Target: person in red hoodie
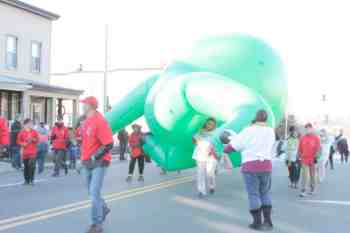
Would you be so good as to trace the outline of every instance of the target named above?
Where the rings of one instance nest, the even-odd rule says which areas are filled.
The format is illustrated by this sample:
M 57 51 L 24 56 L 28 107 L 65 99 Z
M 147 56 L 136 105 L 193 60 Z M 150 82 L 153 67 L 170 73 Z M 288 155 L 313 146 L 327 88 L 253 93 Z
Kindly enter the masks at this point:
M 307 185 L 310 185 L 310 190 L 309 195 L 313 195 L 315 191 L 316 182 L 315 171 L 316 173 L 315 163 L 317 163 L 317 155 L 321 148 L 320 139 L 318 135 L 314 131 L 314 129 L 311 123 L 305 124 L 306 134 L 300 139 L 299 146 L 299 154 L 302 168 L 301 169 L 301 190 L 300 197 L 306 197 L 306 191 Z
M 35 169 L 37 153 L 37 145 L 39 142 L 39 133 L 35 130 L 33 128 L 33 124 L 31 119 L 25 119 L 24 122 L 24 128 L 21 130 L 17 136 L 17 142 L 21 147 L 21 153 L 24 166 L 24 178 L 25 180 L 24 185 L 30 185 L 28 184 L 34 185 L 34 181 Z
M 67 176 L 68 172 L 68 167 L 66 163 L 66 155 L 67 145 L 69 138 L 69 133 L 68 128 L 64 126 L 64 124 L 63 119 L 58 119 L 58 121 L 52 129 L 51 134 L 51 138 L 52 146 L 54 153 L 54 164 L 55 162 L 53 177 L 58 177 L 60 172 L 60 169 L 63 168 L 65 169 L 65 173 Z
M 139 176 L 138 181 L 144 181 L 143 173 L 144 169 L 145 158 L 144 153 L 142 148 L 143 140 L 144 135 L 141 130 L 141 126 L 137 124 L 133 124 L 132 127 L 133 131 L 130 136 L 129 139 L 129 144 L 131 152 L 131 158 L 129 166 L 129 172 L 126 181 L 131 183 L 133 175 L 136 162 L 137 161 L 138 162 L 139 172 Z
M 8 124 L 6 119 L 0 116 L 0 157 L 4 156 L 3 155 L 8 153 L 9 138 L 9 131 Z
M 83 110 L 85 119 L 81 127 L 82 136 L 81 155 L 82 167 L 83 165 L 88 190 L 91 200 L 91 225 L 87 233 L 99 233 L 103 232 L 102 224 L 105 220 L 107 215 L 110 211 L 101 195 L 101 191 L 103 184 L 106 171 L 111 162 L 112 157 L 110 152 L 114 144 L 112 131 L 107 121 L 102 114 L 97 111 L 98 106 L 98 102 L 96 98 L 92 96 L 90 96 L 81 101 L 83 104 Z

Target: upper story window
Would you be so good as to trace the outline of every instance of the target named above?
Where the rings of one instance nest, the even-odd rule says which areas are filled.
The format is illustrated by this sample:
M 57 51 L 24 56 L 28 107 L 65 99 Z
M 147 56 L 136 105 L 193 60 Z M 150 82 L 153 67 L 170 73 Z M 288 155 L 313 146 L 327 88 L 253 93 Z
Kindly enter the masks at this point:
M 18 56 L 18 38 L 14 36 L 7 36 L 6 45 L 6 67 L 9 69 L 16 69 L 18 64 L 17 58 Z
M 36 73 L 40 73 L 41 69 L 41 50 L 42 46 L 41 43 L 37 42 L 32 42 L 31 47 L 31 72 Z

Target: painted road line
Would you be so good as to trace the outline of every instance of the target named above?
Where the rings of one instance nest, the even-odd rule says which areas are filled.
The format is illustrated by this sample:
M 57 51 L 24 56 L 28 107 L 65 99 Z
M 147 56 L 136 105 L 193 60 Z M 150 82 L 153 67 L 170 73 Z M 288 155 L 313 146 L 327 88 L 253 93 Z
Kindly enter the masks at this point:
M 343 205 L 350 206 L 350 201 L 342 201 L 326 200 L 304 200 L 301 202 L 313 203 L 324 204 L 328 204 Z
M 2 225 L 11 222 L 29 218 L 34 217 L 45 214 L 50 214 L 48 213 L 58 211 L 69 208 L 73 208 L 77 206 L 86 204 L 90 203 L 90 200 L 85 200 L 83 201 L 82 201 L 65 205 L 46 210 L 33 213 L 12 218 L 0 220 L 0 225 Z M 159 186 L 178 181 L 191 178 L 189 175 L 188 177 L 184 177 L 173 179 L 156 184 L 137 188 L 132 189 L 124 191 L 118 193 L 114 193 L 106 195 L 103 197 L 106 199 L 134 192 Z
M 23 185 L 23 181 L 21 182 L 12 183 L 8 184 L 0 185 L 0 188 L 6 188 L 15 186 L 19 186 Z M 39 179 L 34 181 L 36 182 L 34 183 L 39 183 L 47 181 L 47 179 Z
M 66 209 L 74 208 L 81 205 L 85 205 L 90 203 L 90 200 L 86 200 L 82 201 L 65 205 L 49 209 L 29 214 L 11 218 L 7 219 L 0 220 L 0 226 L 9 223 L 26 219 L 48 214 Z M 171 184 L 175 182 L 191 179 L 193 177 L 189 176 L 186 176 L 188 177 L 184 177 L 173 179 L 156 184 L 137 188 L 132 189 L 124 191 L 117 193 L 112 193 L 104 196 L 105 200 L 112 198 L 124 195 L 135 192 L 151 189 L 160 186 Z
M 8 224 L 0 226 L 0 231 L 2 231 L 6 230 L 27 224 L 59 216 L 78 211 L 84 209 L 88 208 L 92 205 L 89 203 L 85 203 L 87 204 L 80 205 L 75 207 L 54 212 L 43 215 L 39 215 L 39 216 L 26 219 L 18 221 L 12 222 Z M 143 194 L 160 190 L 175 186 L 181 184 L 192 182 L 195 178 L 189 177 L 185 179 L 176 180 L 175 182 L 169 182 L 158 186 L 154 185 L 150 188 L 132 192 L 130 193 L 124 193 L 123 195 L 117 196 L 112 196 L 105 200 L 108 203 L 115 201 L 126 199 Z

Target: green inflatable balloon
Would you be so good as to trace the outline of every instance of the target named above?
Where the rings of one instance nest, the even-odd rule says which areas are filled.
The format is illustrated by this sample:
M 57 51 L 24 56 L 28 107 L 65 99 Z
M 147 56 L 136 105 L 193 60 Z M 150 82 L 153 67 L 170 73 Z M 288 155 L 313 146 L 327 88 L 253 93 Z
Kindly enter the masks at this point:
M 133 90 L 123 99 L 113 107 L 112 111 L 106 114 L 114 133 L 144 115 L 151 132 L 145 139 L 144 150 L 160 166 L 168 171 L 179 170 L 194 167 L 195 163 L 192 157 L 193 150 L 192 137 L 201 128 L 208 117 L 214 117 L 218 122 L 219 126 L 214 135 L 212 140 L 219 154 L 223 151 L 223 146 L 219 139 L 219 135 L 225 128 L 238 132 L 250 124 L 258 110 L 263 109 L 267 110 L 269 114 L 269 125 L 274 126 L 282 119 L 285 108 L 287 93 L 287 84 L 282 62 L 276 51 L 260 39 L 251 36 L 240 34 L 233 34 L 224 36 L 212 37 L 199 41 L 187 55 L 178 59 L 171 64 L 161 73 L 146 80 Z M 235 166 L 240 166 L 240 157 L 239 153 L 232 153 L 229 157 Z

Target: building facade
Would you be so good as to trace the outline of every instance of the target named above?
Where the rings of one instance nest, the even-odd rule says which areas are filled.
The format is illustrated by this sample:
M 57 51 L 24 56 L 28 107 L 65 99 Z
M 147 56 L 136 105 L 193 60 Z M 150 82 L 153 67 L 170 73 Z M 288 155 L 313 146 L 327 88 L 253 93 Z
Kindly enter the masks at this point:
M 30 118 L 37 122 L 43 122 L 52 125 L 60 115 L 68 123 L 72 123 L 79 113 L 79 98 L 83 91 L 66 88 L 50 85 L 51 45 L 51 34 L 53 21 L 58 20 L 60 16 L 31 5 L 15 0 L 0 0 L 0 114 L 9 120 L 13 120 L 16 114 L 20 114 L 26 118 Z

